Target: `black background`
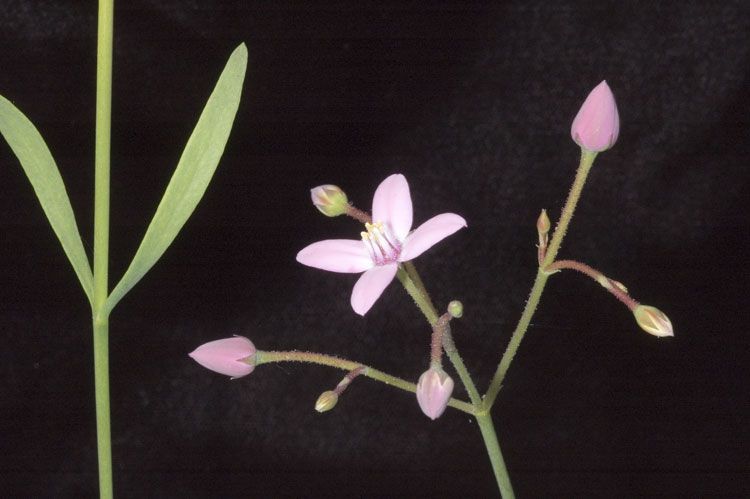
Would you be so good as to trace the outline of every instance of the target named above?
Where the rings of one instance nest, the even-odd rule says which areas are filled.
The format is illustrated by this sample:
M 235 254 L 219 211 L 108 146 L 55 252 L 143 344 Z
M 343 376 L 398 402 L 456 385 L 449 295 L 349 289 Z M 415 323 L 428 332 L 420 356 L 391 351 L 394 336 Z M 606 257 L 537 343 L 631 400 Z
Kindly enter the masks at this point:
M 296 251 L 319 238 L 356 237 L 361 228 L 352 220 L 322 218 L 309 204 L 309 188 L 322 183 L 340 184 L 359 207 L 369 209 L 373 190 L 386 175 L 400 171 L 410 180 L 417 224 L 444 210 L 460 213 L 470 225 L 417 259 L 417 265 L 438 304 L 461 298 L 467 313 L 454 327 L 455 340 L 480 388 L 486 387 L 522 309 L 535 273 L 535 218 L 544 206 L 556 220 L 572 179 L 580 150 L 569 138 L 570 123 L 589 90 L 606 77 L 618 101 L 622 125 L 619 142 L 597 160 L 560 256 L 584 261 L 626 284 L 635 298 L 663 309 L 675 324 L 675 339 L 656 339 L 639 330 L 628 310 L 592 281 L 570 272 L 553 277 L 499 397 L 493 414 L 515 489 L 519 497 L 743 496 L 750 493 L 747 264 L 749 10 L 745 1 L 584 2 L 374 3 L 135 0 L 116 4 L 113 118 L 111 280 L 115 284 L 134 253 L 192 128 L 230 52 L 243 40 L 249 49 L 249 65 L 239 112 L 223 159 L 202 203 L 163 258 L 117 308 L 111 318 L 112 425 L 116 491 L 120 497 L 492 497 L 497 492 L 476 423 L 454 409 L 433 423 L 423 416 L 411 395 L 365 379 L 356 380 L 334 410 L 321 416 L 312 409 L 319 392 L 335 387 L 344 372 L 307 365 L 268 365 L 235 382 L 205 370 L 185 355 L 201 343 L 235 334 L 247 335 L 261 349 L 304 349 L 342 355 L 414 381 L 428 365 L 429 329 L 403 290 L 392 284 L 364 319 L 353 313 L 348 300 L 355 278 L 304 267 L 294 262 Z M 18 163 L 5 143 L 0 146 L 0 335 L 0 486 L 6 496 L 87 497 L 97 493 L 90 319 L 88 305 Z M 6 0 L 0 12 L 0 91 L 28 115 L 46 139 L 65 180 L 87 249 L 91 251 L 96 2 Z

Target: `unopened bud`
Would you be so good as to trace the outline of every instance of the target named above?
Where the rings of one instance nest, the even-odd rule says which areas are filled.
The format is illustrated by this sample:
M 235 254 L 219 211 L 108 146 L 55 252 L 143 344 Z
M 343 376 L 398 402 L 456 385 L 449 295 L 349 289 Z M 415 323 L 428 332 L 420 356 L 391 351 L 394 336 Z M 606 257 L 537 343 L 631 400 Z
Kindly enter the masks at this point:
M 255 369 L 256 348 L 253 343 L 245 337 L 236 336 L 234 337 L 211 341 L 200 346 L 188 355 L 202 366 L 215 372 L 229 376 L 233 379 L 248 375 Z
M 644 305 L 639 305 L 633 310 L 638 325 L 645 331 L 657 337 L 665 337 L 674 336 L 673 327 L 671 322 L 665 314 L 655 307 Z
M 600 152 L 611 148 L 617 140 L 619 133 L 619 116 L 614 97 L 606 81 L 602 82 L 590 92 L 575 118 L 572 124 L 571 133 L 573 140 L 586 150 L 593 152 Z
M 543 235 L 548 233 L 551 227 L 551 223 L 545 209 L 543 209 L 540 214 L 537 220 L 536 225 L 539 235 Z
M 348 199 L 344 191 L 337 186 L 328 184 L 316 187 L 311 190 L 311 198 L 314 205 L 320 212 L 329 217 L 333 217 L 346 214 L 348 206 Z
M 315 410 L 320 413 L 326 412 L 334 408 L 338 401 L 338 394 L 334 391 L 324 391 L 319 397 L 316 402 L 315 406 Z
M 449 401 L 454 387 L 454 383 L 451 377 L 440 368 L 430 368 L 421 375 L 417 384 L 416 395 L 419 405 L 424 414 L 434 420 L 441 416 L 445 410 Z
M 463 313 L 463 303 L 457 300 L 453 300 L 449 302 L 447 310 L 449 315 L 453 318 L 458 318 L 462 317 Z
M 538 233 L 538 259 L 540 266 L 545 259 L 548 240 L 548 234 L 551 224 L 546 212 L 543 208 L 537 220 L 536 225 Z

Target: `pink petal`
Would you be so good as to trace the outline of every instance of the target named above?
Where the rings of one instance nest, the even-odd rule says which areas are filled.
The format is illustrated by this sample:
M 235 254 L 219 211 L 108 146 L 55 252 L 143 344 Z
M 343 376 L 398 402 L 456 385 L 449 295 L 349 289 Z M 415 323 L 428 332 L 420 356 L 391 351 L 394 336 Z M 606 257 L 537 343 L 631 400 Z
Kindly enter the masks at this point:
M 256 352 L 256 348 L 250 340 L 239 336 L 234 336 L 236 337 L 217 340 L 203 344 L 188 355 L 205 368 L 236 378 L 250 374 L 254 369 L 255 365 L 254 360 L 248 363 L 247 359 L 253 358 Z
M 334 272 L 347 273 L 359 273 L 373 267 L 373 262 L 361 240 L 325 240 L 314 243 L 302 249 L 297 255 L 296 260 L 305 265 Z
M 413 211 L 408 182 L 402 174 L 393 174 L 380 183 L 373 197 L 372 212 L 373 221 L 387 223 L 399 242 L 403 242 L 412 226 Z
M 358 280 L 353 289 L 351 299 L 351 304 L 354 311 L 360 315 L 364 315 L 372 306 L 395 276 L 398 268 L 396 263 L 381 266 L 377 266 L 365 272 Z
M 458 215 L 451 213 L 443 213 L 432 218 L 425 222 L 412 232 L 406 239 L 398 259 L 401 263 L 415 258 L 438 242 L 462 228 L 467 226 L 466 221 Z

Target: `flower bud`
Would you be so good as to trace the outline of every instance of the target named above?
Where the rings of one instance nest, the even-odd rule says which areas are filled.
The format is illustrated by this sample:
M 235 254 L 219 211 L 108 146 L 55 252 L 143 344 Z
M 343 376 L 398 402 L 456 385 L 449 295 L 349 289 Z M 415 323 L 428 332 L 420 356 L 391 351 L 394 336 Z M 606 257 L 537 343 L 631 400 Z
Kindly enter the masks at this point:
M 643 305 L 639 305 L 633 310 L 638 325 L 645 331 L 657 337 L 665 337 L 674 336 L 673 327 L 668 317 L 661 311 L 655 307 Z
M 536 224 L 538 232 L 540 236 L 545 235 L 548 233 L 551 227 L 551 223 L 545 209 L 543 209 L 540 214 L 537 220 Z
M 314 205 L 320 212 L 329 217 L 333 217 L 346 214 L 348 206 L 348 199 L 344 191 L 337 186 L 328 184 L 316 187 L 311 190 L 311 198 Z
M 423 373 L 420 377 L 417 385 L 416 396 L 420 407 L 423 413 L 434 420 L 441 416 L 445 410 L 450 399 L 454 386 L 453 380 L 440 368 L 433 367 Z
M 619 116 L 614 97 L 606 81 L 602 82 L 592 90 L 581 107 L 572 124 L 571 135 L 574 141 L 584 149 L 593 152 L 600 152 L 608 149 L 613 146 L 619 136 Z
M 256 348 L 249 339 L 240 336 L 217 340 L 203 344 L 188 355 L 204 367 L 218 373 L 230 376 L 234 379 L 250 374 L 255 369 L 255 360 Z
M 317 400 L 315 406 L 315 410 L 320 413 L 326 412 L 334 408 L 338 401 L 338 394 L 334 391 L 329 390 L 322 393 Z
M 449 315 L 453 318 L 461 318 L 463 314 L 463 305 L 461 301 L 457 300 L 452 300 L 448 305 L 447 310 Z

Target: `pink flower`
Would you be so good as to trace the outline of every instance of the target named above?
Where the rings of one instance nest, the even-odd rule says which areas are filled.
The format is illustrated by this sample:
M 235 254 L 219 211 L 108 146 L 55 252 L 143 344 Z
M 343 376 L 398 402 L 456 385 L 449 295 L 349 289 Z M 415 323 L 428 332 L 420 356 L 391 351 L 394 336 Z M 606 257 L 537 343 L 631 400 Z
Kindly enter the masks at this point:
M 249 339 L 239 336 L 212 341 L 200 346 L 188 355 L 202 366 L 215 372 L 237 378 L 250 374 L 255 368 L 255 358 L 256 348 Z
M 395 276 L 400 262 L 406 262 L 418 256 L 441 240 L 466 226 L 465 219 L 453 213 L 444 213 L 431 218 L 410 233 L 413 214 L 409 187 L 404 175 L 394 174 L 385 179 L 378 187 L 374 195 L 372 206 L 372 223 L 365 224 L 366 232 L 361 232 L 361 240 L 326 240 L 313 243 L 300 251 L 295 259 L 302 264 L 328 271 L 344 273 L 364 273 L 355 284 L 351 298 L 351 305 L 356 313 L 363 315 L 369 310 Z
M 434 420 L 441 416 L 445 410 L 449 401 L 454 387 L 454 383 L 451 377 L 440 368 L 430 368 L 421 375 L 417 385 L 416 396 L 420 407 L 424 414 Z
M 583 148 L 592 152 L 600 152 L 608 149 L 613 146 L 619 136 L 619 116 L 614 97 L 606 81 L 602 82 L 592 90 L 581 107 L 572 124 L 571 133 L 572 139 Z

